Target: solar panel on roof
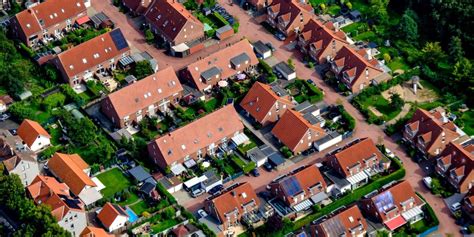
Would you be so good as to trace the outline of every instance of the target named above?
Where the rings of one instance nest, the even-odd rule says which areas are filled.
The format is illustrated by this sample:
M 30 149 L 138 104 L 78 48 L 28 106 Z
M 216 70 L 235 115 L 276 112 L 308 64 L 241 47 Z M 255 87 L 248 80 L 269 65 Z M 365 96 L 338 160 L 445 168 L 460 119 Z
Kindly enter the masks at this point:
M 294 176 L 291 176 L 286 179 L 282 181 L 282 187 L 286 192 L 289 196 L 294 196 L 302 191 L 302 189 L 298 181 Z
M 110 35 L 115 45 L 118 50 L 121 50 L 128 47 L 128 44 L 121 31 L 121 30 L 117 29 L 119 30 L 115 30 L 111 32 L 110 31 Z
M 375 205 L 379 212 L 383 212 L 393 207 L 394 205 L 394 201 L 393 196 L 390 191 L 386 191 L 386 192 L 380 194 L 376 197 L 375 198 Z

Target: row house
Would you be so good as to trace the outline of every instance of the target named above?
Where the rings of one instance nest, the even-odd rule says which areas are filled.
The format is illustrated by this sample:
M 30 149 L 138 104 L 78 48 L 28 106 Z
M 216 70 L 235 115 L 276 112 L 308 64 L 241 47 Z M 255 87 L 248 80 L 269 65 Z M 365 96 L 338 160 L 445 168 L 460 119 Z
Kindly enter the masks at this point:
M 240 226 L 241 220 L 247 216 L 254 215 L 259 209 L 260 201 L 255 192 L 253 187 L 248 183 L 237 183 L 222 191 L 219 195 L 208 198 L 205 202 L 205 208 L 211 216 L 217 219 L 222 230 L 227 230 L 234 226 Z
M 127 213 L 120 205 L 107 202 L 99 212 L 97 216 L 98 219 L 102 224 L 105 229 L 110 232 L 113 232 L 120 229 L 124 227 L 129 220 L 129 216 Z
M 33 47 L 39 43 L 46 44 L 51 41 L 62 37 L 63 32 L 71 30 L 74 23 L 79 19 L 87 16 L 87 7 L 84 0 L 48 0 L 20 12 L 13 17 L 11 21 L 11 27 L 13 35 L 23 43 L 29 47 Z
M 402 181 L 386 189 L 379 192 L 377 195 L 363 199 L 360 206 L 368 218 L 369 216 L 382 223 L 391 231 L 395 230 L 407 223 L 412 224 L 424 218 L 424 213 L 422 208 L 425 203 L 415 192 L 410 184 L 406 181 Z
M 186 56 L 205 47 L 202 43 L 206 38 L 204 34 L 204 25 L 190 12 L 180 3 L 175 0 L 154 0 L 148 8 L 145 14 L 145 19 L 151 30 L 158 35 L 164 40 L 167 47 L 171 49 L 171 53 L 175 56 Z
M 340 150 L 339 150 L 334 153 L 329 155 L 328 160 L 328 165 L 334 169 L 337 173 L 350 183 L 351 189 L 354 189 L 368 182 L 370 177 L 386 170 L 390 167 L 390 160 L 381 153 L 371 138 L 363 138 L 355 141 Z M 342 193 L 348 190 L 340 190 Z
M 301 167 L 293 171 L 286 175 L 272 181 L 269 185 L 271 194 L 280 200 L 295 211 L 298 212 L 307 209 L 315 204 L 317 204 L 328 198 L 327 192 L 327 185 L 318 167 L 315 164 Z
M 244 127 L 238 114 L 232 105 L 227 105 L 219 109 L 182 127 L 162 136 L 157 138 L 148 144 L 148 152 L 151 158 L 160 168 L 165 169 L 169 167 L 173 168 L 175 166 L 180 165 L 184 162 L 191 159 L 200 160 L 207 155 L 215 155 L 219 147 L 226 147 L 229 141 L 234 137 L 243 133 Z
M 234 44 L 195 62 L 190 64 L 184 69 L 180 71 L 181 78 L 188 82 L 200 91 L 209 91 L 221 81 L 223 81 L 235 78 L 241 74 L 249 73 L 257 66 L 259 62 L 255 54 L 251 45 L 247 39 L 244 39 Z
M 78 45 L 59 54 L 54 58 L 52 59 L 52 63 L 57 67 L 63 79 L 73 87 L 77 86 L 83 82 L 93 78 L 97 74 L 106 74 L 115 69 L 120 59 L 130 55 L 130 47 L 124 36 L 119 28 L 117 28 Z
M 474 220 L 474 189 L 471 188 L 464 197 L 462 201 L 462 209 L 463 213 L 467 215 L 471 220 Z
M 26 189 L 28 196 L 33 199 L 36 205 L 45 205 L 50 207 L 52 216 L 58 221 L 59 226 L 71 233 L 72 236 L 79 236 L 86 227 L 87 225 L 87 215 L 84 207 L 84 203 L 77 197 L 72 197 L 68 186 L 64 183 L 60 183 L 53 177 L 38 175 Z
M 281 143 L 288 147 L 294 154 L 298 154 L 312 147 L 313 147 L 315 141 L 322 139 L 326 134 L 319 124 L 311 124 L 300 112 L 288 109 L 278 121 L 274 127 L 271 132 L 278 140 Z
M 257 82 L 252 85 L 252 86 L 239 105 L 245 110 L 247 116 L 251 117 L 258 123 L 263 126 L 265 126 L 274 123 L 279 120 L 281 116 L 285 113 L 287 109 L 290 109 L 294 107 L 294 105 L 291 98 L 285 90 L 273 84 L 273 86 Z
M 474 167 L 474 145 L 472 141 L 467 143 L 461 144 L 457 144 L 452 142 L 448 144 L 439 157 L 436 161 L 436 165 L 435 169 L 438 175 L 444 178 L 447 178 L 448 182 L 460 193 L 466 193 L 472 189 L 474 180 L 474 172 L 472 172 Z
M 133 14 L 137 15 L 141 15 L 145 13 L 147 11 L 153 0 L 123 0 L 122 3 L 123 6 L 127 9 Z
M 43 149 L 51 144 L 50 140 L 51 138 L 50 134 L 41 126 L 38 122 L 27 119 L 25 119 L 21 124 L 17 130 L 18 136 L 22 139 L 24 144 L 33 152 L 37 152 Z
M 449 142 L 454 142 L 458 143 L 462 141 L 461 137 L 465 134 L 451 121 L 446 116 L 445 111 L 441 108 L 437 108 L 430 111 L 427 111 L 423 109 L 418 109 L 407 123 L 403 131 L 403 139 L 409 143 L 428 158 L 439 156 Z
M 347 46 L 346 35 L 341 31 L 337 31 L 332 25 L 332 23 L 323 24 L 317 20 L 311 19 L 305 26 L 297 38 L 297 44 L 301 52 L 308 55 L 319 64 L 323 64 L 329 61 L 335 57 L 337 53 L 343 46 Z
M 305 3 L 298 0 L 274 0 L 267 8 L 267 16 L 266 21 L 273 27 L 277 29 L 281 32 L 287 36 L 291 36 L 300 32 L 309 20 L 312 18 L 313 10 L 311 6 Z
M 145 116 L 156 117 L 158 112 L 167 113 L 171 107 L 177 105 L 183 93 L 183 89 L 172 67 L 168 67 L 110 94 L 101 102 L 101 110 L 112 122 L 117 127 L 122 128 L 130 125 L 139 123 Z
M 87 226 L 82 232 L 80 236 L 81 237 L 112 237 L 115 235 L 109 234 L 104 230 L 104 229 L 96 227 L 91 226 Z
M 312 236 L 331 237 L 348 236 L 359 237 L 366 236 L 368 229 L 368 225 L 366 220 L 363 216 L 360 210 L 356 204 L 339 212 L 332 214 L 327 218 L 321 219 L 323 220 L 319 222 L 311 225 L 311 230 Z
M 370 85 L 379 83 L 390 78 L 390 76 L 378 67 L 379 64 L 377 60 L 370 57 L 365 50 L 357 50 L 347 45 L 343 45 L 339 50 L 334 58 L 329 61 L 331 65 L 331 70 L 342 84 L 343 83 L 352 93 L 357 93 Z
M 60 181 L 65 183 L 70 189 L 73 194 L 81 199 L 81 200 L 86 206 L 90 206 L 102 198 L 101 194 L 97 188 L 98 188 L 97 184 L 91 179 L 90 174 L 90 168 L 88 164 L 77 154 L 65 154 L 56 152 L 51 159 L 47 162 L 46 166 L 53 175 Z

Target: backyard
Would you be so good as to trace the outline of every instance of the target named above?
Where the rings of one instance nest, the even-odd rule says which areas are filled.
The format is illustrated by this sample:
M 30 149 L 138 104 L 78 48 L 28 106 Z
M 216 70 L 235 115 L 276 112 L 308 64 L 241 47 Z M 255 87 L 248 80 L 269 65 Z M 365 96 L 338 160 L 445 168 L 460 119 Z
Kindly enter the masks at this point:
M 285 88 L 290 91 L 290 95 L 294 97 L 295 100 L 299 103 L 301 103 L 305 101 L 309 101 L 311 103 L 315 103 L 321 101 L 323 98 L 323 94 L 321 90 L 315 86 L 304 80 L 297 79 L 295 80 Z
M 104 198 L 109 198 L 113 197 L 116 193 L 121 192 L 125 190 L 131 186 L 132 184 L 129 179 L 125 176 L 119 168 L 114 168 L 112 169 L 107 171 L 99 174 L 96 176 L 105 186 L 105 187 L 101 192 L 104 196 Z M 140 212 L 135 212 L 138 213 L 142 213 Z

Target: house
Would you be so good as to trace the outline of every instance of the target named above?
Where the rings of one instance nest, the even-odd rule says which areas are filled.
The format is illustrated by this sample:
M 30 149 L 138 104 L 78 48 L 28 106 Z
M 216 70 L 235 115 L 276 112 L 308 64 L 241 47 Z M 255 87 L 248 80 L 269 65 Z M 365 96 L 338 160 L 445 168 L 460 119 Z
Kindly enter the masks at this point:
M 424 215 L 422 208 L 425 203 L 415 192 L 410 184 L 406 181 L 402 181 L 384 190 L 380 190 L 378 194 L 361 200 L 361 208 L 366 215 L 384 224 L 390 231 L 394 231 L 406 223 L 410 223 L 412 224 L 422 219 Z
M 251 117 L 258 123 L 263 126 L 276 122 L 283 115 L 286 110 L 294 107 L 292 100 L 288 94 L 285 90 L 273 84 L 273 86 L 257 82 L 252 85 L 252 86 L 241 102 L 240 105 L 245 111 L 247 115 Z
M 248 183 L 237 183 L 222 191 L 221 194 L 210 197 L 205 202 L 205 208 L 209 214 L 218 220 L 222 230 L 226 230 L 234 226 L 240 226 L 241 219 L 248 218 L 247 216 L 255 215 L 259 209 L 260 201 L 255 192 L 253 187 Z
M 354 205 L 341 211 L 332 214 L 327 218 L 322 219 L 322 221 L 311 226 L 312 236 L 330 237 L 343 236 L 366 236 L 368 228 L 367 222 L 357 205 Z
M 74 87 L 85 81 L 92 78 L 97 74 L 104 74 L 116 68 L 116 65 L 120 59 L 130 55 L 130 48 L 121 30 L 117 28 L 87 41 L 61 53 L 52 59 L 52 63 L 57 67 L 64 80 Z
M 21 124 L 17 130 L 17 133 L 24 142 L 28 147 L 28 148 L 34 152 L 41 150 L 51 144 L 50 141 L 51 137 L 49 134 L 38 122 L 27 119 L 25 119 Z
M 135 166 L 127 171 L 130 176 L 139 184 L 139 189 L 138 191 L 147 197 L 148 197 L 154 200 L 159 200 L 160 196 L 156 190 L 156 187 L 157 183 L 153 176 L 144 169 L 143 166 Z
M 318 167 L 315 164 L 311 165 L 300 167 L 292 171 L 288 174 L 274 180 L 269 184 L 270 190 L 273 196 L 279 199 L 295 211 L 298 212 L 305 210 L 316 204 L 328 199 L 326 183 Z
M 146 116 L 151 117 L 156 117 L 158 112 L 167 113 L 170 107 L 177 105 L 183 92 L 183 88 L 180 83 L 172 67 L 168 67 L 110 94 L 101 102 L 101 110 L 112 122 L 117 127 L 121 128 L 137 124 Z
M 69 232 L 74 236 L 79 236 L 86 227 L 87 225 L 87 214 L 84 208 L 84 203 L 79 198 L 71 196 L 69 188 L 65 183 L 60 183 L 53 177 L 44 176 L 38 175 L 26 189 L 27 195 L 33 199 L 36 205 L 45 205 L 51 207 L 51 213 L 61 227 Z
M 220 40 L 224 40 L 228 38 L 229 38 L 234 35 L 234 30 L 231 25 L 227 24 L 227 25 L 221 27 L 216 30 L 216 37 Z
M 8 174 L 15 174 L 19 176 L 21 182 L 24 186 L 28 186 L 40 172 L 37 160 L 36 154 L 24 145 L 24 141 L 18 136 L 14 136 L 6 130 L 0 130 L 0 159 L 5 167 Z
M 259 167 L 266 163 L 268 160 L 268 155 L 263 152 L 261 148 L 257 147 L 254 147 L 246 152 L 246 156 L 252 161 L 255 162 L 257 168 L 258 167 Z
M 367 56 L 366 51 L 362 50 L 357 51 L 349 46 L 343 45 L 337 53 L 334 59 L 330 60 L 331 68 L 332 71 L 340 81 L 342 83 L 353 93 L 357 93 L 370 85 L 379 83 L 389 78 L 390 77 L 377 66 L 379 65 L 377 60 Z
M 438 175 L 448 180 L 449 183 L 460 193 L 467 193 L 472 188 L 474 181 L 474 145 L 473 141 L 466 143 L 462 144 L 458 144 L 451 142 L 447 144 L 445 148 L 439 157 L 436 161 L 436 165 L 435 169 Z
M 340 176 L 351 184 L 351 189 L 355 189 L 368 182 L 369 177 L 384 171 L 390 167 L 390 160 L 381 153 L 371 138 L 362 138 L 354 141 L 334 153 L 329 153 L 328 161 L 328 165 L 334 169 Z M 345 190 L 340 190 L 342 194 Z
M 451 121 L 447 117 L 444 110 L 441 108 L 436 108 L 430 111 L 427 111 L 423 109 L 417 109 L 411 119 L 407 123 L 403 131 L 403 139 L 408 142 L 419 151 L 428 158 L 429 157 L 436 157 L 443 151 L 448 143 L 453 142 L 459 142 L 456 140 L 465 134 Z
M 271 132 L 277 139 L 287 147 L 295 154 L 301 153 L 301 152 L 313 147 L 315 141 L 322 139 L 326 134 L 324 130 L 317 124 L 311 124 L 300 112 L 289 109 L 283 115 L 273 128 Z
M 303 1 L 295 0 L 273 0 L 267 8 L 267 17 L 266 21 L 273 27 L 277 29 L 281 32 L 287 36 L 291 36 L 300 32 L 306 24 L 312 17 L 313 11 L 311 5 L 307 4 Z
M 185 56 L 203 48 L 202 42 L 205 38 L 204 31 L 204 25 L 190 12 L 180 3 L 174 0 L 154 0 L 152 4 L 151 4 L 145 14 L 146 21 L 152 31 L 163 39 L 168 48 L 170 48 L 173 56 Z
M 187 223 L 189 224 L 184 224 L 180 225 L 171 231 L 168 235 L 168 236 L 175 237 L 204 237 L 206 236 L 203 231 L 199 229 L 195 226 L 193 224 Z
M 76 20 L 87 15 L 87 9 L 84 0 L 72 0 L 68 1 L 60 0 L 48 0 L 20 12 L 15 15 L 11 20 L 11 28 L 14 36 L 27 46 L 31 47 L 35 46 L 39 43 L 45 45 L 54 40 L 62 38 L 63 32 L 71 30 Z
M 470 189 L 466 195 L 464 197 L 462 201 L 462 210 L 464 214 L 468 216 L 471 220 L 474 220 L 474 189 Z
M 180 71 L 181 78 L 187 81 L 196 88 L 201 91 L 208 91 L 218 84 L 218 82 L 223 80 L 234 79 L 237 75 L 249 72 L 256 67 L 259 63 L 248 40 L 244 39 L 232 45 L 212 54 L 189 65 L 184 69 Z
M 280 62 L 274 66 L 276 72 L 280 73 L 284 79 L 288 81 L 296 79 L 296 71 L 292 68 L 286 63 L 284 62 Z
M 244 127 L 237 112 L 232 105 L 227 105 L 197 120 L 158 138 L 148 144 L 148 151 L 151 158 L 160 168 L 164 169 L 178 165 L 190 159 L 195 159 L 200 160 L 206 155 L 214 155 L 220 146 L 227 146 L 227 144 L 233 137 L 243 133 Z
M 272 56 L 272 52 L 270 48 L 261 41 L 260 40 L 253 43 L 253 45 L 255 53 L 263 59 L 266 59 Z
M 112 237 L 115 235 L 108 234 L 104 229 L 90 226 L 87 226 L 82 232 L 80 235 L 80 237 Z
M 80 198 L 84 202 L 87 207 L 103 197 L 97 189 L 97 186 L 90 177 L 90 168 L 88 164 L 77 154 L 65 154 L 56 152 L 47 164 L 49 171 L 61 181 L 68 185 L 72 193 Z
M 339 50 L 344 46 L 349 44 L 346 41 L 346 35 L 341 31 L 336 31 L 332 24 L 323 24 L 317 20 L 311 19 L 304 27 L 302 31 L 297 38 L 297 44 L 301 52 L 308 55 L 319 64 L 323 64 L 334 58 Z
M 154 0 L 123 0 L 121 4 L 133 14 L 136 15 L 141 15 L 145 13 L 152 2 Z
M 172 175 L 174 174 L 170 174 L 158 180 L 159 183 L 171 194 L 172 194 L 181 190 L 182 190 L 183 186 L 183 182 L 176 176 Z
M 121 228 L 124 227 L 130 217 L 128 215 L 123 208 L 116 204 L 114 204 L 107 202 L 99 212 L 97 216 L 97 217 L 102 224 L 108 232 L 112 232 Z

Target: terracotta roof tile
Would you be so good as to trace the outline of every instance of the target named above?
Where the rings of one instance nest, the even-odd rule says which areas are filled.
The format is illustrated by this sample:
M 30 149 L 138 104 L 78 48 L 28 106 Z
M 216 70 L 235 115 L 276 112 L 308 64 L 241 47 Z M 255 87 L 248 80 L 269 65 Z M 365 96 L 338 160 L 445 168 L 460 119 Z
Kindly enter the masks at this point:
M 123 208 L 116 204 L 112 204 L 108 202 L 104 205 L 102 209 L 97 216 L 97 217 L 105 227 L 109 228 L 115 220 L 116 218 L 120 216 L 124 216 L 128 217 L 128 216 Z
M 21 124 L 18 129 L 17 132 L 18 134 L 26 144 L 30 147 L 39 136 L 43 136 L 47 138 L 52 138 L 49 134 L 40 124 L 35 121 L 29 120 L 30 119 L 25 119 Z
M 297 0 L 273 0 L 270 6 L 274 12 L 279 12 L 277 17 L 281 17 L 284 21 L 288 23 L 285 28 L 287 32 L 292 31 L 296 27 L 300 27 L 301 30 L 305 23 L 310 20 L 312 16 L 311 11 L 314 9 L 308 4 L 303 3 Z M 278 6 L 274 10 L 274 6 Z
M 112 237 L 115 235 L 108 234 L 104 229 L 90 226 L 88 226 L 81 232 L 80 237 Z
M 122 2 L 124 5 L 125 6 L 136 12 L 140 14 L 144 13 L 148 8 L 152 2 L 154 0 L 123 0 Z
M 320 228 L 326 233 L 319 236 L 353 236 L 353 233 L 350 231 L 353 229 L 357 231 L 357 229 L 360 225 L 362 228 L 361 232 L 356 232 L 360 234 L 366 232 L 368 227 L 365 219 L 362 215 L 360 210 L 357 205 L 353 205 L 353 206 L 346 209 L 342 211 L 331 217 L 319 224 Z M 359 235 L 354 235 L 355 236 Z
M 48 162 L 48 166 L 51 171 L 60 179 L 70 187 L 72 192 L 77 195 L 87 186 L 95 187 L 96 185 L 88 175 L 83 171 L 89 167 L 82 159 L 79 155 L 75 154 L 69 155 L 56 152 L 53 156 Z

